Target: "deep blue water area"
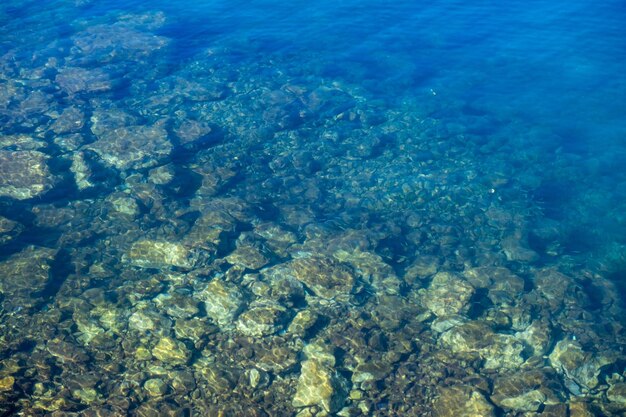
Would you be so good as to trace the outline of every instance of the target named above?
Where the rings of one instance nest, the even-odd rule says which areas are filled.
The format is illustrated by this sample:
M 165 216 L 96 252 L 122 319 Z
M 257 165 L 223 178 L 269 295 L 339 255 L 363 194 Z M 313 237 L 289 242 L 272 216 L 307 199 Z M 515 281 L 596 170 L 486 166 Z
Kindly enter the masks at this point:
M 150 415 L 305 416 L 615 416 L 626 414 L 626 6 L 623 1 L 557 0 L 316 1 L 6 0 L 0 4 L 0 416 L 146 416 Z

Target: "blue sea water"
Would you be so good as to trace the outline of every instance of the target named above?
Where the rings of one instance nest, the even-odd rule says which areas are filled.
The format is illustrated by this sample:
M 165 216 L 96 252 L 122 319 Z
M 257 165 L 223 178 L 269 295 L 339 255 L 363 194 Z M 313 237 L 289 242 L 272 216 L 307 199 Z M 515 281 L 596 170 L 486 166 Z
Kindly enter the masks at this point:
M 462 415 L 472 409 L 481 415 L 619 415 L 625 411 L 626 197 L 626 7 L 621 1 L 457 1 L 188 1 L 6 0 L 0 8 L 0 415 L 382 415 Z

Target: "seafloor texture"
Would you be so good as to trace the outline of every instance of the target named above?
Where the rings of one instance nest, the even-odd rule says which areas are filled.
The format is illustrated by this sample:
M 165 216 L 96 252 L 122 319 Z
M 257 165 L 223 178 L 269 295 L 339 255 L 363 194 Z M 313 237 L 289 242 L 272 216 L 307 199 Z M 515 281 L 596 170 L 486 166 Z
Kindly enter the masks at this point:
M 616 147 L 589 161 L 559 144 L 549 126 L 528 124 L 439 92 L 384 101 L 360 80 L 359 66 L 332 77 L 318 68 L 323 57 L 298 53 L 243 55 L 236 45 L 203 47 L 173 64 L 176 46 L 163 30 L 169 17 L 161 12 L 131 13 L 113 10 L 94 19 L 74 12 L 90 2 L 64 2 L 29 17 L 33 3 L 15 4 L 16 10 L 4 5 L 0 76 L 0 415 L 60 416 L 536 416 L 588 417 L 626 415 L 624 276 L 626 267 L 625 214 L 626 183 L 623 148 Z

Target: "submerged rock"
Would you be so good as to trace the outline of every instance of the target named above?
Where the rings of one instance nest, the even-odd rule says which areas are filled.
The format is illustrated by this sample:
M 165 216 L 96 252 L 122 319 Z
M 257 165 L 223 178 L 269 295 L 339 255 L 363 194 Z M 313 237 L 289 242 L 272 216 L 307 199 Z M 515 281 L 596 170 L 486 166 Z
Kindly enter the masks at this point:
M 64 90 L 67 94 L 72 95 L 79 93 L 90 93 L 107 91 L 112 88 L 112 83 L 107 73 L 103 70 L 98 68 L 92 69 L 88 69 L 77 67 L 66 67 L 59 70 L 59 74 L 57 75 L 55 80 L 59 87 Z
M 32 137 L 30 135 L 18 134 L 13 135 L 0 135 L 0 150 L 15 151 L 22 151 L 43 150 L 47 147 L 47 143 L 43 140 Z
M 311 256 L 292 260 L 290 266 L 294 277 L 300 281 L 317 296 L 327 299 L 332 299 L 337 297 L 344 298 L 350 294 L 355 284 L 356 279 L 353 273 L 349 267 L 332 259 L 318 256 Z
M 12 376 L 5 376 L 7 377 L 0 378 L 0 392 L 8 392 L 13 390 L 13 387 L 15 382 L 15 378 Z
M 97 185 L 97 182 L 94 177 L 93 167 L 93 163 L 85 152 L 75 152 L 72 156 L 72 162 L 70 168 L 70 170 L 74 175 L 77 188 L 82 191 L 93 187 Z
M 240 315 L 237 323 L 237 327 L 239 331 L 246 335 L 259 337 L 271 335 L 277 332 L 284 327 L 289 314 L 288 310 L 283 306 L 274 302 L 258 301 L 251 304 L 248 310 L 244 312 Z
M 32 303 L 32 297 L 46 288 L 49 282 L 51 266 L 56 254 L 56 250 L 31 246 L 22 251 L 9 257 L 8 259 L 0 263 L 0 293 L 10 300 L 16 297 Z
M 133 219 L 137 217 L 140 213 L 141 209 L 137 200 L 125 193 L 112 193 L 106 198 L 106 202 L 110 204 L 110 208 L 109 215 L 112 216 L 119 215 L 127 217 Z
M 164 241 L 148 240 L 140 240 L 133 244 L 128 254 L 128 258 L 132 264 L 145 268 L 167 268 L 172 266 L 187 269 L 193 269 L 202 259 L 202 253 L 178 243 L 172 243 Z
M 174 330 L 177 338 L 182 339 L 187 339 L 195 344 L 204 337 L 209 334 L 215 333 L 219 331 L 218 327 L 211 323 L 208 318 L 201 318 L 195 317 L 189 320 L 181 319 L 175 321 Z
M 608 400 L 613 404 L 613 408 L 618 409 L 621 411 L 626 411 L 626 382 L 622 382 L 611 385 L 607 391 L 606 395 Z
M 366 360 L 361 358 L 357 358 L 358 364 L 355 368 L 352 377 L 352 382 L 355 384 L 360 384 L 365 382 L 374 383 L 381 381 L 393 370 L 390 364 L 380 361 L 376 361 L 369 358 Z
M 484 369 L 517 369 L 524 361 L 523 353 L 525 349 L 524 344 L 511 335 L 495 333 L 490 327 L 481 322 L 471 321 L 449 330 L 443 333 L 440 339 L 443 345 L 450 349 L 453 353 L 469 358 L 477 356 L 484 360 Z
M 244 300 L 243 295 L 237 286 L 223 281 L 219 279 L 214 279 L 200 292 L 195 296 L 204 302 L 207 315 L 210 318 L 221 327 L 230 326 L 237 316 L 242 310 L 244 306 Z
M 175 292 L 171 294 L 167 293 L 163 293 L 154 298 L 153 300 L 159 309 L 165 311 L 168 316 L 178 319 L 186 319 L 194 316 L 199 313 L 198 302 L 187 294 Z
M 80 131 L 83 127 L 85 122 L 85 116 L 83 112 L 78 108 L 73 106 L 64 109 L 60 116 L 55 120 L 51 127 L 52 131 L 57 134 L 63 134 L 76 132 Z
M 234 389 L 240 377 L 241 373 L 240 369 L 223 364 L 209 361 L 205 358 L 201 358 L 193 365 L 196 369 L 197 375 L 200 375 L 203 382 L 207 384 L 211 391 L 220 394 L 224 394 Z
M 203 213 L 202 217 L 198 218 L 189 232 L 185 237 L 185 242 L 196 245 L 219 245 L 226 236 L 234 232 L 238 221 L 224 209 L 211 210 Z
M 187 348 L 184 343 L 168 337 L 165 337 L 160 339 L 156 346 L 151 351 L 153 356 L 159 360 L 170 365 L 183 365 L 187 363 L 191 357 L 191 353 Z
M 288 333 L 292 334 L 299 337 L 304 337 L 307 331 L 315 325 L 319 318 L 317 314 L 308 309 L 306 309 L 298 312 L 294 317 L 289 325 L 288 329 Z
M 178 126 L 173 129 L 174 132 L 178 138 L 181 145 L 189 146 L 195 142 L 200 141 L 205 137 L 210 134 L 212 130 L 210 126 L 205 122 L 201 122 L 193 120 L 183 120 Z
M 603 367 L 614 363 L 616 359 L 616 353 L 607 354 L 604 352 L 592 352 L 583 350 L 582 346 L 576 341 L 570 338 L 566 338 L 556 343 L 553 350 L 549 355 L 550 362 L 552 366 L 556 371 L 565 375 L 573 383 L 566 383 L 567 388 L 574 394 L 578 395 L 583 391 L 596 388 L 600 382 L 600 376 Z
M 347 383 L 343 377 L 338 374 L 334 368 L 335 364 L 335 359 L 333 355 L 320 346 L 314 345 L 310 345 L 305 348 L 306 359 L 301 366 L 301 373 L 299 379 L 296 393 L 292 401 L 292 405 L 297 408 L 312 406 L 318 406 L 329 413 L 335 413 L 341 409 L 347 397 L 349 391 Z
M 138 124 L 138 118 L 127 112 L 115 106 L 111 101 L 96 102 L 97 107 L 94 110 L 90 118 L 90 129 L 93 134 L 99 138 L 104 136 L 108 132 L 121 128 Z
M 60 362 L 64 364 L 70 363 L 71 364 L 82 363 L 86 362 L 89 358 L 85 351 L 79 348 L 72 343 L 56 338 L 46 342 L 46 347 L 49 353 L 53 356 Z
M 514 261 L 532 263 L 537 261 L 541 257 L 536 252 L 528 247 L 527 239 L 521 237 L 517 234 L 505 237 L 501 242 L 501 246 L 506 256 L 509 261 Z
M 168 39 L 151 33 L 138 30 L 146 26 L 137 20 L 137 24 L 132 21 L 121 21 L 113 24 L 92 25 L 73 37 L 75 47 L 74 51 L 82 60 L 102 62 L 108 62 L 132 59 L 136 60 L 145 58 L 168 45 Z M 159 27 L 151 24 L 147 28 Z M 159 20 L 165 20 L 162 16 Z
M 253 270 L 257 270 L 266 265 L 269 261 L 269 259 L 257 245 L 251 245 L 245 244 L 239 246 L 230 254 L 226 258 L 229 263 Z
M 4 217 L 0 216 L 0 245 L 4 244 L 10 241 L 20 234 L 24 230 L 24 226 L 17 222 L 11 220 Z
M 167 385 L 162 379 L 156 378 L 145 380 L 144 384 L 144 388 L 148 394 L 153 397 L 158 397 L 164 395 L 167 391 Z
M 466 306 L 474 292 L 474 288 L 468 283 L 453 273 L 445 272 L 439 272 L 434 276 L 432 281 L 427 290 L 423 292 L 424 305 L 433 313 L 438 316 L 444 316 L 457 314 Z
M 552 334 L 552 328 L 549 322 L 544 320 L 535 320 L 527 328 L 522 331 L 516 333 L 515 335 L 517 339 L 522 340 L 531 348 L 532 352 L 535 356 L 541 356 L 546 354 L 553 343 Z
M 433 407 L 435 417 L 491 417 L 496 415 L 494 407 L 485 397 L 481 392 L 471 387 L 465 386 L 453 386 L 440 389 L 439 394 L 435 401 Z
M 138 169 L 154 167 L 168 157 L 172 149 L 172 145 L 164 128 L 158 125 L 150 126 L 135 126 L 121 127 L 102 133 L 97 141 L 87 146 L 87 148 L 94 151 L 107 163 L 121 170 Z
M 535 412 L 546 405 L 554 405 L 562 403 L 565 399 L 562 393 L 563 388 L 556 373 L 552 369 L 548 368 L 546 369 L 536 369 L 526 370 L 512 374 L 505 374 L 497 378 L 495 382 L 491 399 L 499 407 L 517 412 Z
M 353 251 L 339 250 L 334 255 L 335 258 L 352 266 L 356 272 L 360 274 L 366 282 L 370 283 L 373 288 L 379 292 L 384 292 L 388 294 L 397 294 L 400 292 L 401 282 L 396 275 L 392 267 L 383 261 L 382 257 L 374 253 L 359 250 Z
M 21 200 L 29 199 L 39 196 L 53 188 L 55 182 L 47 164 L 49 156 L 37 151 L 0 151 L 0 196 L 6 196 Z
M 494 304 L 499 305 L 505 304 L 510 305 L 514 304 L 514 300 L 520 297 L 524 290 L 524 280 L 507 269 L 502 267 L 481 267 L 474 268 L 464 271 L 463 275 L 472 286 L 476 288 L 484 288 L 488 290 L 488 297 Z

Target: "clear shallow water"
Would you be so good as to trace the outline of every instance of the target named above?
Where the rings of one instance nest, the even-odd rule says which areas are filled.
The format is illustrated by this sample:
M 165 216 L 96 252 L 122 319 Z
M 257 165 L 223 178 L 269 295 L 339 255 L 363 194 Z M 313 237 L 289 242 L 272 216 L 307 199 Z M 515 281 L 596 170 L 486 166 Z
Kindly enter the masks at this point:
M 461 415 L 471 409 L 480 415 L 618 415 L 626 410 L 623 354 L 626 258 L 626 121 L 626 35 L 621 2 L 435 2 L 424 6 L 406 2 L 171 2 L 9 1 L 0 7 L 0 412 L 8 415 L 343 415 Z

